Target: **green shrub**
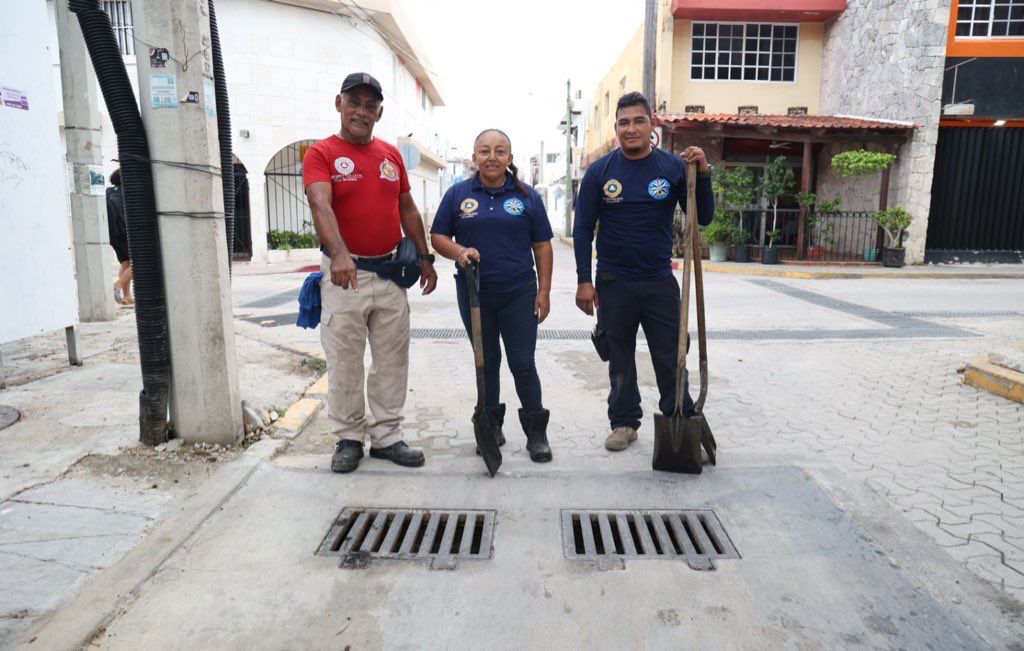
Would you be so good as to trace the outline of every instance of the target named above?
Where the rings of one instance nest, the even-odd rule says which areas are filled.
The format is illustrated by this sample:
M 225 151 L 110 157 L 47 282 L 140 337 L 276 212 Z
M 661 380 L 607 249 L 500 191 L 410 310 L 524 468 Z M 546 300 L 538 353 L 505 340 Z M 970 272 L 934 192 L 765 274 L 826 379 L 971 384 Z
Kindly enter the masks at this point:
M 843 152 L 834 156 L 831 160 L 831 165 L 842 177 L 847 178 L 858 176 L 870 176 L 890 166 L 897 159 L 894 154 L 867 151 L 863 149 Z
M 913 216 L 902 208 L 896 207 L 877 212 L 876 215 L 879 224 L 886 233 L 893 247 L 897 248 L 902 246 L 902 239 L 903 233 L 913 221 Z
M 267 237 L 268 248 L 272 250 L 281 250 L 300 249 L 317 248 L 321 245 L 315 233 L 296 233 L 288 231 L 281 231 L 273 230 L 268 232 Z

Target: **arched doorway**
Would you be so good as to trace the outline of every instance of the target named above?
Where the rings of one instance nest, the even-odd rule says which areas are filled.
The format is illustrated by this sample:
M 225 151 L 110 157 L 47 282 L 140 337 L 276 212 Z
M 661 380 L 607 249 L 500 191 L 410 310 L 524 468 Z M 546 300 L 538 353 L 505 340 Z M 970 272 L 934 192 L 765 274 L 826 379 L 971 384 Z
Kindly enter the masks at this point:
M 234 222 L 234 231 L 233 260 L 246 261 L 251 260 L 253 253 L 252 240 L 251 217 L 247 169 L 237 156 L 233 156 L 234 187 L 235 191 Z
M 302 161 L 307 149 L 317 141 L 310 139 L 295 142 L 281 149 L 272 157 L 265 170 L 267 229 L 267 243 L 269 249 L 292 248 L 311 248 L 317 246 L 312 216 L 305 197 L 302 176 Z

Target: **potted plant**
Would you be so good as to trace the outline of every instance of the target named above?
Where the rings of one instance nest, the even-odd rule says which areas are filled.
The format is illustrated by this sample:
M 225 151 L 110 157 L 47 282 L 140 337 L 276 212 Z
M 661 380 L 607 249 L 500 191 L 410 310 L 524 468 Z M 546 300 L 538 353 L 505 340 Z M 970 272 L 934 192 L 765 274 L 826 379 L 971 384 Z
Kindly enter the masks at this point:
M 711 262 L 722 262 L 727 260 L 728 256 L 729 241 L 732 233 L 731 215 L 725 210 L 716 210 L 714 220 L 703 229 L 702 237 L 709 247 L 709 258 Z
M 748 244 L 751 236 L 739 225 L 733 227 L 730 237 L 734 247 L 734 262 L 750 262 L 750 248 Z
M 773 211 L 772 228 L 766 235 L 769 241 L 768 246 L 762 253 L 762 264 L 779 264 L 779 252 L 774 246 L 776 240 L 781 238 L 782 232 L 778 229 L 777 212 L 779 199 L 792 193 L 795 179 L 793 171 L 786 167 L 786 156 L 779 156 L 765 167 L 762 187 L 764 195 L 772 206 Z
M 765 236 L 769 239 L 769 243 L 767 247 L 762 250 L 762 264 L 779 264 L 780 257 L 779 254 L 779 249 L 773 246 L 775 239 L 781 239 L 782 234 L 781 230 L 776 229 L 771 231 L 766 232 Z
M 819 219 L 818 214 L 815 210 L 816 198 L 816 193 L 811 193 L 797 192 L 794 197 L 800 206 L 805 208 L 805 220 L 807 239 L 808 244 L 806 256 L 808 259 L 815 260 L 824 258 L 824 246 L 816 242 L 816 229 Z
M 886 209 L 876 213 L 879 225 L 885 232 L 890 246 L 883 250 L 883 265 L 887 267 L 902 267 L 905 263 L 905 250 L 902 245 L 903 236 L 905 231 L 913 221 L 913 216 L 900 207 Z

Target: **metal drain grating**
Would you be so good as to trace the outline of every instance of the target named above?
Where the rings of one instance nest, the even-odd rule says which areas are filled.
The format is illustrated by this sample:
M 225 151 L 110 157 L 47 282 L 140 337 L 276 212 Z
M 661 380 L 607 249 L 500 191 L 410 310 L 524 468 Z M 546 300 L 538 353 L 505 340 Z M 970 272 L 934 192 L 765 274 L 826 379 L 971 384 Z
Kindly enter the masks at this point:
M 243 305 L 240 307 L 247 308 L 272 308 L 281 306 L 290 303 L 297 302 L 299 291 L 298 289 L 292 289 L 277 294 L 265 297 Z
M 618 559 L 621 567 L 622 560 L 665 559 L 677 559 L 685 561 L 694 570 L 714 570 L 713 559 L 736 559 L 740 557 L 713 510 L 702 509 L 673 511 L 629 510 L 595 511 L 585 510 L 562 510 L 563 552 L 568 559 L 582 560 Z
M 895 313 L 903 316 L 933 318 L 988 318 L 1011 317 L 1019 317 L 1024 316 L 1024 313 L 1013 311 L 917 311 L 915 312 L 897 312 Z
M 317 551 L 316 555 L 341 556 L 340 566 L 346 568 L 364 568 L 373 560 L 431 560 L 431 569 L 455 569 L 459 560 L 482 560 L 491 558 L 495 516 L 495 511 L 457 510 L 429 510 L 349 507 L 343 509 L 332 525 Z

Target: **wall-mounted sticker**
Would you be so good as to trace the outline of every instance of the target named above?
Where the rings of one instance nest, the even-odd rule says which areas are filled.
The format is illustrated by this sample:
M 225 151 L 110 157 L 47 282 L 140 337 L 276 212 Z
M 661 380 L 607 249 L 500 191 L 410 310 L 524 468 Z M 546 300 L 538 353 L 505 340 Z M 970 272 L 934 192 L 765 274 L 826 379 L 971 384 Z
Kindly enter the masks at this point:
M 106 188 L 106 179 L 101 165 L 88 165 L 89 194 L 95 196 L 104 196 Z
M 29 106 L 27 96 L 21 90 L 9 87 L 0 87 L 0 97 L 2 97 L 3 106 L 29 111 Z
M 170 108 L 177 108 L 176 77 L 174 74 L 150 74 L 150 87 L 151 105 L 153 109 Z
M 161 48 L 149 47 L 150 63 L 151 67 L 156 68 L 165 68 L 167 63 L 170 59 L 169 53 L 166 48 Z
M 214 118 L 216 117 L 216 96 L 214 83 L 208 80 L 204 80 L 204 92 L 205 112 L 207 117 Z
M 182 97 L 182 103 L 195 104 L 199 104 L 199 95 L 198 91 L 189 91 L 186 95 Z

